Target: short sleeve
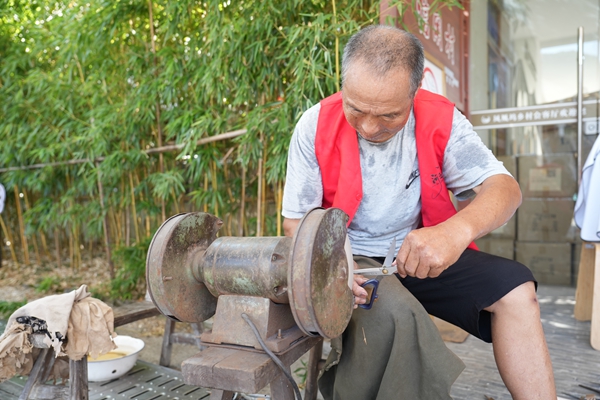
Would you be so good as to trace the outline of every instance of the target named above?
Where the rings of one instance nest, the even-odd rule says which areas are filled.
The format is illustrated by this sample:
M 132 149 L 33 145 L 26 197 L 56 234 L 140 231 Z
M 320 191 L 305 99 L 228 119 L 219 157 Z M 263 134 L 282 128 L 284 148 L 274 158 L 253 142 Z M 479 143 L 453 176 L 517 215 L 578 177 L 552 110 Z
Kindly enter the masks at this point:
M 494 155 L 488 147 L 483 143 L 471 124 L 462 113 L 455 108 L 451 134 L 446 148 L 443 168 L 445 181 L 447 186 L 459 200 L 465 200 L 474 195 L 473 188 L 478 186 L 491 176 L 499 174 L 511 175 L 503 165 Z
M 302 218 L 307 211 L 322 205 L 323 192 L 321 175 L 315 152 L 315 140 L 320 106 L 319 102 L 303 114 L 296 126 L 289 147 L 286 180 L 284 187 L 282 214 L 285 218 L 296 219 Z

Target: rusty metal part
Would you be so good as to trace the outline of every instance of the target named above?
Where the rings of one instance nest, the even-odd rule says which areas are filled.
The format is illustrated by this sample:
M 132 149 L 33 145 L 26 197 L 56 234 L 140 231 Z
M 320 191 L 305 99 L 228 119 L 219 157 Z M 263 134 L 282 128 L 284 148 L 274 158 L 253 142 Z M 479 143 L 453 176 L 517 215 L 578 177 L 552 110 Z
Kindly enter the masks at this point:
M 347 214 L 338 209 L 313 209 L 301 220 L 293 238 L 285 237 L 246 238 L 232 237 L 216 238 L 216 234 L 223 221 L 207 213 L 179 214 L 167 220 L 157 231 L 149 248 L 147 262 L 147 280 L 150 296 L 161 313 L 176 320 L 194 323 L 203 321 L 213 316 L 217 307 L 217 297 L 224 295 L 256 296 L 280 304 L 289 304 L 295 321 L 300 329 L 307 334 L 332 338 L 340 335 L 349 322 L 353 307 L 353 299 L 351 289 L 348 284 L 351 265 L 345 251 Z M 289 328 L 289 323 L 270 326 L 270 333 Z M 275 318 L 272 323 L 281 322 L 281 318 Z
M 344 212 L 336 208 L 324 209 L 317 208 L 310 211 L 302 218 L 294 235 L 288 271 L 288 295 L 292 312 L 300 329 L 308 335 L 320 335 L 326 338 L 335 338 L 343 332 L 350 320 L 353 308 L 353 296 L 348 284 L 349 265 L 344 248 L 346 236 L 346 225 L 348 218 Z
M 202 282 L 197 280 L 193 274 L 191 260 L 206 250 L 216 238 L 216 233 L 223 223 L 219 218 L 206 213 L 177 214 L 164 222 L 155 234 L 148 251 L 146 274 L 148 290 L 153 302 L 163 314 L 179 321 L 192 322 L 204 321 L 214 315 L 217 300 L 210 292 Z
M 292 239 L 288 237 L 220 237 L 214 241 L 204 254 L 200 256 L 194 261 L 195 275 L 200 278 L 215 297 L 228 294 L 241 294 L 266 298 L 276 303 L 289 303 L 287 292 L 287 273 L 289 261 L 289 255 Z

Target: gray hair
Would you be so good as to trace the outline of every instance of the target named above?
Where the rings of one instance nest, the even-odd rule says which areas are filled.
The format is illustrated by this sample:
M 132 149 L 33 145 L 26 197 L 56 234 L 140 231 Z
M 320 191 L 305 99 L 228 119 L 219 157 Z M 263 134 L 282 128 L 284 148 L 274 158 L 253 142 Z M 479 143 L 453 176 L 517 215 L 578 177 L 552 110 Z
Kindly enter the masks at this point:
M 349 69 L 354 62 L 362 62 L 371 70 L 382 77 L 391 69 L 402 68 L 410 72 L 410 98 L 414 97 L 422 79 L 424 67 L 424 55 L 422 43 L 410 33 L 392 26 L 380 25 L 371 25 L 361 30 L 350 38 L 344 49 L 342 61 L 342 85 L 345 80 Z

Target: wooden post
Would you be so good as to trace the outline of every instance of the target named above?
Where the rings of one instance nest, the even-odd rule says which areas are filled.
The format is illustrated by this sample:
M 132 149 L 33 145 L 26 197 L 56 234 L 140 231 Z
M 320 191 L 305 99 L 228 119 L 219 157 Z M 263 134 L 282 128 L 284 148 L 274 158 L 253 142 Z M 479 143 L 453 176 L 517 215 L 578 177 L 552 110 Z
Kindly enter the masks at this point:
M 84 356 L 81 360 L 77 361 L 69 360 L 69 400 L 89 400 L 88 375 L 87 356 Z
M 317 380 L 319 373 L 320 366 L 322 355 L 323 345 L 323 341 L 319 341 L 310 351 L 307 367 L 306 386 L 304 398 L 306 400 L 317 400 L 318 390 Z
M 574 318 L 580 321 L 590 321 L 592 318 L 592 310 L 594 290 L 596 249 L 593 243 L 583 242 L 581 248 L 581 253 L 579 266 L 577 287 L 575 297 L 576 302 L 574 308 Z
M 593 297 L 591 331 L 590 338 L 591 346 L 596 350 L 600 350 L 600 243 L 594 243 L 595 257 L 592 265 L 594 269 L 594 275 L 592 280 L 594 285 L 593 287 L 594 293 Z

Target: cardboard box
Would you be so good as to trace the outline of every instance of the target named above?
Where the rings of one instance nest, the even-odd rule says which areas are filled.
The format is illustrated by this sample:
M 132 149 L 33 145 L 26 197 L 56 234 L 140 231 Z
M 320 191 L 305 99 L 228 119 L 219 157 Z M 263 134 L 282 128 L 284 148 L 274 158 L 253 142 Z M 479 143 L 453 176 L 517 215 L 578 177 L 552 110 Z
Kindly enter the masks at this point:
M 480 251 L 513 260 L 514 258 L 514 241 L 511 239 L 504 239 L 492 238 L 488 235 L 476 241 L 476 245 L 479 247 Z
M 573 200 L 553 199 L 525 199 L 517 211 L 517 240 L 522 241 L 545 242 L 571 242 L 576 241 L 576 235 L 574 226 L 572 224 L 574 204 Z
M 486 237 L 500 238 L 505 239 L 510 239 L 514 241 L 516 237 L 516 213 L 508 222 L 486 235 Z
M 543 284 L 572 286 L 574 281 L 571 272 L 571 255 L 572 245 L 569 243 L 544 243 L 516 242 L 516 261 L 520 262 L 531 269 L 538 283 Z
M 573 153 L 565 154 L 553 154 L 541 156 L 520 156 L 518 162 L 518 180 L 525 198 L 536 197 L 572 197 L 577 191 L 577 182 L 576 161 Z

